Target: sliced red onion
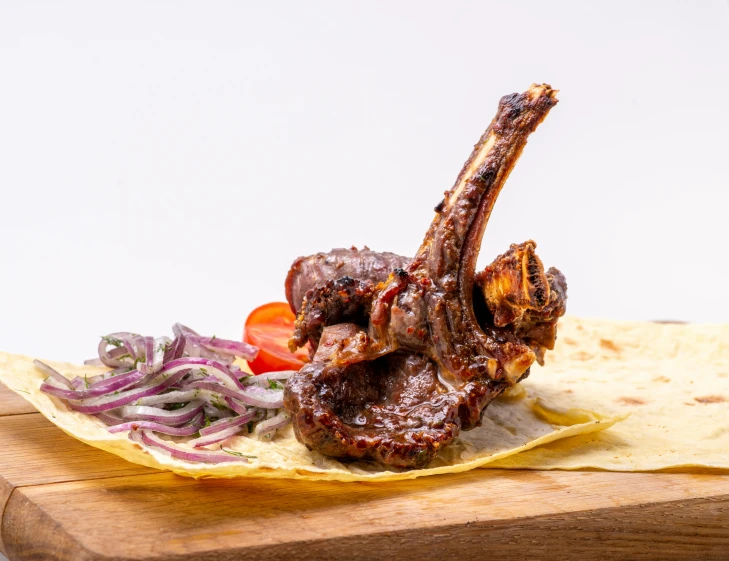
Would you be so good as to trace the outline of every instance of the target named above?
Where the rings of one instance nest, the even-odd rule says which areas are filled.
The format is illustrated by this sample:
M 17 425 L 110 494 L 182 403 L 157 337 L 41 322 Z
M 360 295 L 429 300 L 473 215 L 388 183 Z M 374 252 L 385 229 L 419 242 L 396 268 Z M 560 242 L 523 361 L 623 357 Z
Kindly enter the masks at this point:
M 132 421 L 112 426 L 108 429 L 110 433 L 115 433 L 140 430 L 148 430 L 174 436 L 191 436 L 199 432 L 200 424 L 203 418 L 202 414 L 198 414 L 190 423 L 181 427 L 173 427 L 160 423 L 149 421 Z
M 206 401 L 204 405 L 204 411 L 208 418 L 213 419 L 213 418 L 218 419 L 227 418 L 235 416 L 234 412 L 218 402 L 215 395 L 206 396 Z M 204 394 L 208 392 L 200 392 Z
M 153 373 L 152 366 L 154 358 L 155 344 L 153 337 L 144 337 L 144 350 L 143 354 L 139 355 L 139 358 L 144 358 L 144 361 L 139 363 L 138 368 L 141 371 L 146 374 Z
M 44 363 L 39 360 L 34 360 L 33 363 L 35 367 L 47 376 L 53 380 L 63 385 L 72 390 L 74 389 L 74 386 L 71 380 L 70 380 L 48 365 Z
M 248 463 L 247 457 L 228 454 L 224 452 L 202 451 L 191 451 L 181 447 L 172 442 L 166 441 L 158 437 L 149 431 L 139 430 L 138 431 L 132 430 L 129 437 L 134 441 L 156 449 L 174 458 L 190 462 L 213 463 L 239 462 Z
M 135 342 L 137 338 L 136 336 L 129 336 L 121 338 L 121 339 L 127 351 L 130 356 L 131 360 L 135 361 L 137 358 L 137 348 Z
M 245 430 L 250 422 L 260 422 L 266 430 L 260 434 L 272 435 L 278 426 L 278 416 L 261 422 L 282 406 L 283 392 L 269 389 L 268 384 L 275 380 L 286 380 L 293 372 L 272 373 L 241 383 L 239 378 L 247 375 L 233 362 L 236 356 L 248 359 L 254 358 L 258 351 L 256 347 L 236 341 L 202 336 L 184 325 L 174 324 L 175 339 L 144 337 L 130 332 L 117 332 L 103 338 L 99 345 L 99 359 L 87 360 L 88 364 L 103 364 L 113 368 L 109 373 L 68 380 L 47 365 L 37 361 L 36 366 L 48 375 L 40 389 L 66 400 L 70 408 L 83 413 L 94 415 L 105 423 L 113 433 L 129 431 L 129 437 L 144 446 L 153 447 L 168 455 L 188 461 L 214 463 L 248 461 L 234 453 L 190 450 L 158 437 L 155 432 L 183 437 L 201 434 L 188 443 L 197 448 L 217 443 Z M 166 404 L 184 404 L 179 410 L 166 410 Z M 205 418 L 218 420 L 201 429 Z
M 140 360 L 145 357 L 146 343 L 146 338 L 140 335 L 134 335 L 129 341 L 129 343 L 132 347 L 134 351 L 134 360 Z
M 121 366 L 129 362 L 125 363 L 120 357 L 126 354 L 129 354 L 125 346 L 118 346 L 110 351 L 106 351 L 109 345 L 108 339 L 117 339 L 120 343 L 126 337 L 132 335 L 127 332 L 117 332 L 101 338 L 98 348 L 99 359 L 106 365 L 112 367 Z
M 123 373 L 119 373 L 115 375 L 108 376 L 98 380 L 85 380 L 89 383 L 88 390 L 101 389 L 106 389 L 109 391 L 114 391 L 120 388 L 120 383 L 136 383 L 144 377 L 141 372 L 134 370 L 130 370 Z
M 231 396 L 248 405 L 269 409 L 278 409 L 283 407 L 283 390 L 268 390 L 253 386 L 249 386 L 244 389 L 239 391 L 239 397 Z
M 124 420 L 110 413 L 106 413 L 102 412 L 103 413 L 98 413 L 93 416 L 98 418 L 108 425 L 116 425 L 123 422 Z
M 244 427 L 239 425 L 237 426 L 232 426 L 208 435 L 198 437 L 187 442 L 187 444 L 197 448 L 202 447 L 221 442 L 237 434 L 242 431 Z
M 235 341 L 226 340 L 219 340 L 216 338 L 203 337 L 193 330 L 181 324 L 177 323 L 173 325 L 173 332 L 176 337 L 184 336 L 186 339 L 186 349 L 188 356 L 209 358 L 230 364 L 233 356 L 241 356 L 245 358 L 249 356 L 253 358 L 258 351 L 258 349 L 245 343 L 239 343 Z M 222 343 L 215 343 L 218 341 L 222 341 Z
M 71 381 L 72 386 L 75 388 L 81 388 L 85 387 L 85 386 L 88 381 L 88 379 L 86 380 L 77 376 L 75 376 Z
M 98 358 L 94 358 L 92 359 L 88 359 L 83 362 L 84 365 L 89 366 L 104 366 L 104 363 Z
M 133 405 L 141 405 L 148 406 L 171 403 L 185 403 L 191 401 L 197 397 L 200 392 L 197 390 L 187 390 L 185 391 L 173 391 L 166 393 L 141 398 Z
M 214 381 L 204 380 L 196 380 L 185 383 L 184 390 L 196 390 L 233 398 L 238 399 L 240 398 L 239 390 L 234 390 L 227 387 Z
M 54 396 L 69 400 L 80 400 L 102 396 L 127 388 L 145 377 L 144 373 L 135 370 L 121 375 L 96 382 L 85 389 L 80 389 L 65 390 L 50 384 L 46 383 L 41 384 L 40 390 Z
M 256 347 L 247 343 L 224 339 L 198 336 L 195 342 L 212 351 L 228 355 L 237 356 L 249 360 L 254 360 L 260 350 Z
M 270 372 L 249 376 L 243 380 L 242 384 L 247 385 L 254 384 L 266 380 L 274 380 L 279 381 L 284 380 L 288 380 L 291 376 L 297 372 L 293 370 L 288 370 L 284 371 L 280 371 Z
M 158 408 L 147 406 L 139 406 L 129 405 L 121 407 L 120 412 L 121 417 L 126 421 L 148 421 L 170 425 L 178 425 L 186 423 L 198 415 L 202 410 L 203 406 L 203 402 L 199 400 L 194 400 L 184 407 L 176 410 L 170 411 Z
M 209 374 L 213 375 L 223 384 L 233 389 L 237 388 L 242 389 L 244 387 L 235 375 L 229 371 L 225 365 L 217 361 L 211 359 L 199 357 L 190 357 L 186 358 L 181 358 L 170 362 L 164 365 L 160 372 L 173 372 L 180 368 L 190 368 L 203 369 Z
M 255 386 L 249 386 L 238 390 L 234 390 L 216 383 L 203 381 L 194 381 L 185 385 L 185 389 L 195 389 L 206 390 L 235 399 L 247 405 L 269 409 L 277 409 L 283 407 L 283 390 L 268 390 Z
M 72 385 L 76 388 L 86 388 L 100 381 L 108 379 L 118 375 L 127 373 L 131 371 L 131 368 L 128 364 L 97 375 L 82 378 L 78 376 L 74 377 L 71 381 Z
M 93 414 L 114 409 L 133 402 L 143 397 L 159 394 L 163 390 L 175 384 L 187 374 L 186 369 L 173 374 L 168 377 L 162 376 L 157 376 L 154 381 L 161 380 L 161 381 L 152 385 L 125 391 L 118 394 L 107 395 L 75 403 L 70 404 L 71 408 L 82 413 Z
M 185 351 L 189 357 L 200 357 L 201 355 L 202 348 L 198 343 L 197 345 L 196 339 L 192 337 L 186 336 L 186 344 Z
M 284 427 L 290 422 L 290 417 L 287 412 L 283 412 L 269 419 L 262 421 L 255 426 L 254 433 L 260 438 L 271 438 L 277 429 Z
M 234 399 L 225 395 L 225 400 L 227 404 L 230 408 L 232 410 L 239 415 L 244 415 L 249 411 L 245 406 Z
M 196 332 L 188 327 L 185 326 L 180 323 L 175 323 L 172 328 L 174 335 L 177 337 L 181 335 L 199 337 L 200 335 Z
M 181 334 L 175 338 L 170 345 L 167 346 L 165 352 L 163 359 L 164 365 L 172 361 L 183 357 L 184 352 L 186 344 L 186 337 Z
M 259 419 L 261 415 L 261 411 L 249 411 L 245 414 L 240 416 L 222 419 L 212 423 L 208 426 L 200 429 L 200 435 L 203 436 L 214 434 L 222 430 L 228 429 L 232 427 L 239 427 L 248 423 Z
M 154 347 L 153 356 L 150 367 L 151 368 L 151 372 L 156 373 L 163 367 L 166 348 L 172 342 L 168 337 L 155 338 L 153 343 Z

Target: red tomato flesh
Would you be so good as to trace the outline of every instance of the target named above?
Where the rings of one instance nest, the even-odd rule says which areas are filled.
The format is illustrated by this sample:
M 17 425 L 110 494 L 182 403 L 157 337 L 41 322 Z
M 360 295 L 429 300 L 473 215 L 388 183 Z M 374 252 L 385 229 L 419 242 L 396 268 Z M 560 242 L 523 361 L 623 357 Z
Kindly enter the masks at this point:
M 257 356 L 249 365 L 254 374 L 260 374 L 265 372 L 289 370 L 299 370 L 304 363 L 308 361 L 308 348 L 302 348 L 291 354 L 288 348 L 288 341 L 293 332 L 295 317 L 288 304 L 281 302 L 273 302 L 261 306 L 252 311 L 245 322 L 243 340 L 248 343 L 257 346 L 260 350 Z

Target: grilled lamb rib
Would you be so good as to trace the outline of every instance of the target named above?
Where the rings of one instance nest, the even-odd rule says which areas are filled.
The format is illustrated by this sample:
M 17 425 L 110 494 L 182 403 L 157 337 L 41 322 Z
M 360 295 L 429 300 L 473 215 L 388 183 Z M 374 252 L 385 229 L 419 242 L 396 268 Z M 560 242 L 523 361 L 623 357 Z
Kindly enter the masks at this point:
M 310 341 L 315 349 L 313 360 L 288 380 L 284 394 L 285 407 L 292 415 L 295 434 L 302 443 L 326 455 L 339 458 L 372 459 L 386 465 L 401 467 L 423 467 L 462 431 L 479 425 L 483 408 L 501 392 L 527 375 L 530 367 L 553 344 L 554 324 L 564 311 L 565 279 L 556 269 L 546 273 L 533 252 L 534 242 L 514 246 L 479 275 L 480 285 L 475 287 L 475 266 L 483 233 L 495 201 L 529 136 L 556 103 L 556 92 L 546 85 L 533 85 L 526 93 L 506 96 L 500 101 L 498 112 L 466 163 L 453 188 L 447 192 L 417 254 L 405 267 L 395 267 L 385 282 L 378 283 L 378 273 L 327 279 L 323 284 L 307 291 L 298 318 L 294 346 Z M 296 284 L 297 271 L 286 280 L 289 302 L 307 283 Z M 336 259 L 328 263 L 325 275 L 335 275 L 347 266 L 336 267 Z M 389 258 L 380 259 L 370 253 L 366 257 L 381 264 Z M 302 270 L 307 260 L 298 260 L 293 269 Z
M 289 274 L 287 281 L 294 280 L 303 299 L 297 305 L 290 301 L 292 310 L 301 310 L 289 345 L 292 352 L 308 343 L 313 357 L 325 326 L 341 323 L 356 323 L 366 327 L 378 284 L 386 282 L 391 272 L 412 259 L 390 253 L 380 253 L 352 248 L 335 250 L 297 259 Z M 542 263 L 535 253 L 536 243 L 530 240 L 521 244 L 514 244 L 475 277 L 474 298 L 488 307 L 474 305 L 475 313 L 480 325 L 493 325 L 497 327 L 510 327 L 533 349 L 538 362 L 543 365 L 545 351 L 554 349 L 557 319 L 566 313 L 566 280 L 560 271 L 553 267 L 545 272 Z M 391 268 L 369 271 L 364 280 L 350 277 L 328 278 L 326 272 L 345 270 L 350 272 L 355 267 L 361 267 L 362 254 L 381 263 L 391 261 Z M 321 261 L 326 261 L 327 269 L 317 266 Z

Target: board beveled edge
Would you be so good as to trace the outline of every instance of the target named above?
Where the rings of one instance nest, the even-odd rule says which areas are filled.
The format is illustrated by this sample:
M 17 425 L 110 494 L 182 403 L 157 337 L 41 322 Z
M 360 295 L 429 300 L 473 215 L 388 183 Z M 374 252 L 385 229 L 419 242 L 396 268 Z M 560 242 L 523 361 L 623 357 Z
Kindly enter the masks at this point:
M 279 544 L 150 556 L 155 561 L 221 561 L 297 559 L 345 559 L 353 561 L 376 559 L 383 555 L 406 561 L 437 560 L 456 557 L 461 561 L 483 558 L 486 553 L 490 560 L 520 561 L 526 557 L 563 561 L 598 558 L 605 561 L 642 559 L 647 560 L 701 559 L 706 561 L 725 560 L 729 551 L 729 494 L 696 498 L 509 519 L 477 521 L 431 528 L 361 534 L 326 539 L 291 541 Z M 17 487 L 11 495 L 0 529 L 0 534 L 8 537 L 7 555 L 10 561 L 56 560 L 61 561 L 137 561 L 145 556 L 124 557 L 88 550 L 22 491 L 27 487 Z
M 11 560 L 4 543 L 4 525 L 5 515 L 8 509 L 8 506 L 16 490 L 20 489 L 37 487 L 41 486 L 68 483 L 76 481 L 72 479 L 51 483 L 47 483 L 35 485 L 25 485 L 15 486 L 0 475 L 0 552 Z M 136 474 L 128 474 L 121 476 L 105 477 L 96 477 L 82 481 L 90 481 L 104 479 L 114 479 L 120 477 L 128 478 L 131 477 L 139 477 L 149 475 L 149 473 L 140 473 Z
M 1 476 L 0 477 L 0 552 L 7 557 L 7 553 L 3 543 L 2 521 L 4 517 L 6 506 L 12 494 L 14 487 Z

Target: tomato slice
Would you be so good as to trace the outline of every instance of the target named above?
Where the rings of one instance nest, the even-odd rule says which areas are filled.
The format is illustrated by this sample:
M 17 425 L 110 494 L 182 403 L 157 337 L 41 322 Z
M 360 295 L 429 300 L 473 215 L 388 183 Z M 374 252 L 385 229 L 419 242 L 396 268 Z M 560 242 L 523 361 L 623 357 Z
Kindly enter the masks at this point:
M 257 346 L 260 350 L 257 356 L 249 365 L 254 374 L 260 374 L 266 372 L 288 370 L 299 370 L 304 363 L 308 361 L 308 348 L 302 348 L 291 354 L 288 348 L 288 341 L 293 333 L 295 317 L 288 304 L 281 302 L 273 302 L 261 306 L 252 311 L 245 322 L 243 340 L 248 343 Z

